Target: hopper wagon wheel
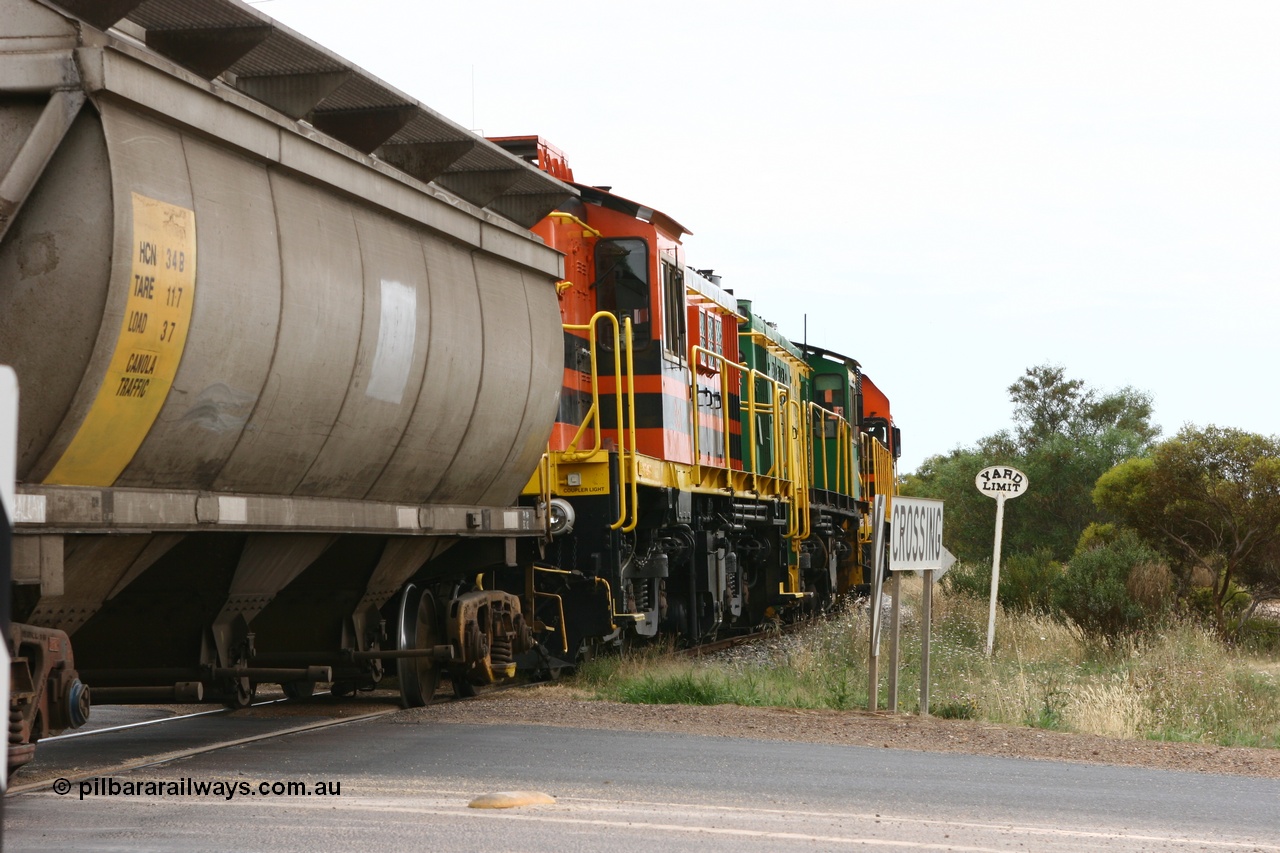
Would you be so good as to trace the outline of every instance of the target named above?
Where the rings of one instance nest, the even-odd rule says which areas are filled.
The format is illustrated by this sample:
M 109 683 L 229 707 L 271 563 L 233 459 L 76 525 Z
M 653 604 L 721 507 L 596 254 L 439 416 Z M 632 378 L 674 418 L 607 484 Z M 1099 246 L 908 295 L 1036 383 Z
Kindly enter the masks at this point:
M 246 708 L 252 704 L 256 695 L 257 685 L 245 677 L 238 677 L 230 680 L 223 704 L 227 707 L 234 710 Z
M 397 626 L 397 650 L 431 649 L 440 642 L 439 620 L 434 595 L 411 584 L 406 587 L 399 604 Z M 404 707 L 423 707 L 431 701 L 439 682 L 440 666 L 431 656 L 397 658 L 396 665 Z

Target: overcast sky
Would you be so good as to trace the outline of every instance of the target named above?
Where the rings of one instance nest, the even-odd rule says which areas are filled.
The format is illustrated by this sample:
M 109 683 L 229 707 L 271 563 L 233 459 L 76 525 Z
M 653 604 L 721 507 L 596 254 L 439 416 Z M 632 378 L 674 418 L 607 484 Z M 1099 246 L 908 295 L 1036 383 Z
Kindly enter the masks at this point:
M 1215 424 L 1274 435 L 1280 426 L 1280 2 L 868 1 L 576 3 L 268 0 L 257 7 L 461 124 L 491 135 L 540 134 L 564 151 L 577 178 L 666 212 L 694 233 L 685 240 L 690 265 L 711 269 L 791 338 L 808 342 L 855 357 L 889 397 L 904 438 L 903 470 L 1010 425 L 1007 387 L 1030 365 L 1051 362 L 1104 391 L 1130 385 L 1154 394 L 1157 421 L 1170 436 L 1186 423 Z

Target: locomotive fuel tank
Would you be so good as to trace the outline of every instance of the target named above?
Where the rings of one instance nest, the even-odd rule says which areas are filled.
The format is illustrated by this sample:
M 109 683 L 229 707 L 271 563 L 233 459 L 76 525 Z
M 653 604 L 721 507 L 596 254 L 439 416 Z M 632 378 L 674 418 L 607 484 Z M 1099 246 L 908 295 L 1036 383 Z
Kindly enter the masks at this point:
M 77 663 L 122 697 L 142 686 L 246 689 L 256 680 L 309 682 L 326 673 L 312 667 L 264 663 L 271 652 L 295 661 L 328 642 L 350 660 L 379 646 L 378 610 L 426 560 L 460 537 L 490 537 L 499 543 L 541 528 L 535 511 L 511 506 L 544 451 L 557 408 L 562 340 L 555 286 L 564 261 L 526 228 L 575 192 L 237 0 L 140 0 L 116 2 L 0 0 L 0 337 L 0 362 L 15 367 L 20 384 L 15 614 L 34 628 L 93 639 L 77 645 Z

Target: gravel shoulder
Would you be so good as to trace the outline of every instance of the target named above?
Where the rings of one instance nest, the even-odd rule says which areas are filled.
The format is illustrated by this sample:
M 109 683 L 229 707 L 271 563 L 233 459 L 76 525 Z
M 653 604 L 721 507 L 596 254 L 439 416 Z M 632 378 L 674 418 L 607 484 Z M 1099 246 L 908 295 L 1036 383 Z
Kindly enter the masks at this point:
M 588 693 L 562 685 L 550 684 L 484 694 L 468 702 L 445 702 L 396 714 L 394 722 L 405 724 L 454 723 L 458 724 L 551 726 L 687 734 L 999 756 L 1015 758 L 1110 764 L 1179 771 L 1271 778 L 1280 778 L 1280 750 L 1117 739 L 1020 727 L 883 712 L 811 710 L 732 706 L 636 705 L 594 700 Z

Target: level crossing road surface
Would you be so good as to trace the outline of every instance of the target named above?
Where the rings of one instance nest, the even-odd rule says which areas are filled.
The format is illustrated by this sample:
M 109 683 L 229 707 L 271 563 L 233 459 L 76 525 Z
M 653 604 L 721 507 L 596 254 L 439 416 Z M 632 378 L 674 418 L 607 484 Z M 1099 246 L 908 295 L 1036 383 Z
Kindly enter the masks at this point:
M 336 849 L 514 851 L 647 851 L 912 850 L 1001 851 L 1280 851 L 1280 780 L 897 750 L 713 737 L 533 726 L 435 724 L 391 714 L 269 739 L 121 772 L 108 771 L 111 738 L 84 738 L 82 760 L 69 759 L 61 743 L 58 757 L 41 759 L 71 782 L 65 795 L 48 790 L 9 796 L 5 805 L 4 848 L 9 851 L 315 851 Z M 469 809 L 471 800 L 492 792 L 541 792 L 556 802 L 505 809 Z M 224 742 L 244 736 L 233 718 L 212 716 L 188 724 L 204 733 L 226 724 Z M 181 737 L 157 732 L 167 749 Z

